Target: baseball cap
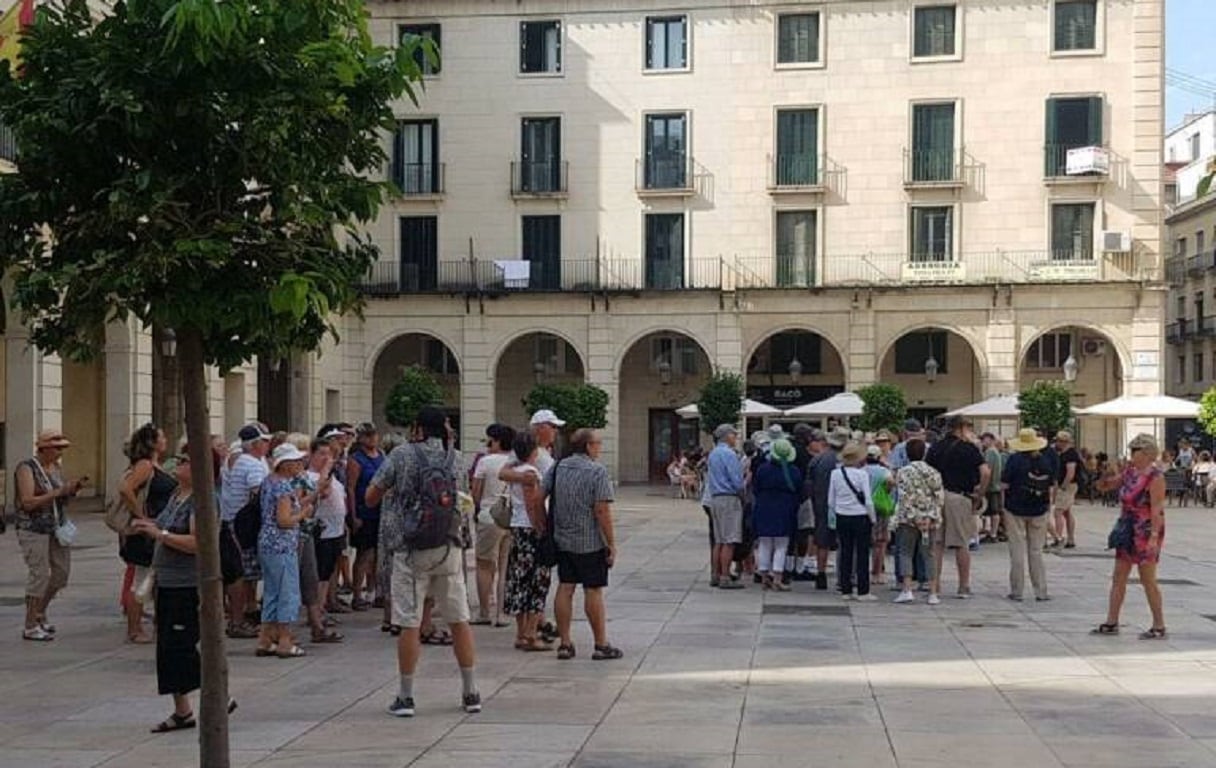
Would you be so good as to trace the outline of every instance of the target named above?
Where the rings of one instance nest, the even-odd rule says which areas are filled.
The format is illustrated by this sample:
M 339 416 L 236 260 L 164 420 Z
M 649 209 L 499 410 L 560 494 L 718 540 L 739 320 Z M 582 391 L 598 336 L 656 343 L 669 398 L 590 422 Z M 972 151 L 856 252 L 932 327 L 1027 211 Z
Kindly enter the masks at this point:
M 239 439 L 244 443 L 261 440 L 270 440 L 271 436 L 262 430 L 261 426 L 257 424 L 249 424 L 242 428 L 238 433 Z
M 737 435 L 738 433 L 736 427 L 730 424 L 720 424 L 714 431 L 713 436 L 715 440 L 720 441 L 731 435 Z
M 920 421 L 914 418 L 909 418 L 904 423 L 904 432 L 919 432 L 923 431 L 923 427 Z
M 873 458 L 877 458 L 881 457 L 882 452 L 880 447 L 876 445 L 870 445 L 867 449 L 867 455 Z
M 558 418 L 552 410 L 548 409 L 542 409 L 535 412 L 530 419 L 530 426 L 534 427 L 545 424 L 561 427 L 566 425 L 565 421 Z

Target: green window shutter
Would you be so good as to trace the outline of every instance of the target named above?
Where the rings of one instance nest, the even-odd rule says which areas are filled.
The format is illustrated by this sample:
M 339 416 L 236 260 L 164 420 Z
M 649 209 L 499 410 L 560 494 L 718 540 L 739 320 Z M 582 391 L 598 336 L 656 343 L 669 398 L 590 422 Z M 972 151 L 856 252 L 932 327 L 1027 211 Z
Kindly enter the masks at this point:
M 778 113 L 777 142 L 778 183 L 784 185 L 805 185 L 817 183 L 818 172 L 817 151 L 817 132 L 818 110 L 813 109 L 803 110 L 783 110 Z
M 926 104 L 914 106 L 913 125 L 913 179 L 917 181 L 943 181 L 953 178 L 954 128 L 954 104 Z
M 1063 170 L 1062 163 L 1064 157 L 1058 146 L 1057 125 L 1057 113 L 1058 103 L 1056 99 L 1050 98 L 1046 101 L 1045 112 L 1045 130 L 1044 135 L 1045 153 L 1045 177 L 1051 177 L 1058 176 Z
M 1101 146 L 1103 143 L 1103 130 L 1104 102 L 1102 97 L 1098 96 L 1088 98 L 1088 136 L 1091 146 Z

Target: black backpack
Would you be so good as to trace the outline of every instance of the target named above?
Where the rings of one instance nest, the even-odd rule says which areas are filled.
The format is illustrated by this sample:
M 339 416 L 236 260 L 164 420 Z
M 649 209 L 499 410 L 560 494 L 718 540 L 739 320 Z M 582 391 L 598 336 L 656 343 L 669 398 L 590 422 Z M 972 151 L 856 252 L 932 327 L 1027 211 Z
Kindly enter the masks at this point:
M 242 550 L 255 550 L 262 525 L 260 497 L 260 492 L 256 491 L 251 494 L 249 501 L 237 512 L 232 524 L 233 531 Z
M 1050 502 L 1051 490 L 1055 483 L 1051 465 L 1040 456 L 1032 459 L 1027 474 L 1027 481 L 1025 485 L 1025 494 L 1027 499 L 1032 502 Z

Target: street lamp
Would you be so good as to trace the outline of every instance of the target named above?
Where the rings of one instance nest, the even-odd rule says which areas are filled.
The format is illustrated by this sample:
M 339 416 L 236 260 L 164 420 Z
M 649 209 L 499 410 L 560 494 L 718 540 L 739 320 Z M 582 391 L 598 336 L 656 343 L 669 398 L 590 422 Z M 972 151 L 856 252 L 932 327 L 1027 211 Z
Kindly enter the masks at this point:
M 803 365 L 795 356 L 789 364 L 788 371 L 792 384 L 798 384 L 803 370 Z
M 669 361 L 663 360 L 658 364 L 658 370 L 660 381 L 663 386 L 667 386 L 671 383 L 672 375 L 672 366 Z
M 538 360 L 534 362 L 533 371 L 536 384 L 539 385 L 543 382 L 544 375 L 546 370 L 545 365 L 542 361 Z
M 174 358 L 176 354 L 177 341 L 175 331 L 171 328 L 164 328 L 161 335 L 161 351 L 163 356 L 167 358 Z
M 1071 383 L 1075 382 L 1078 376 L 1079 366 L 1078 362 L 1071 353 L 1063 364 L 1063 373 L 1066 382 Z
M 929 384 L 933 384 L 937 377 L 939 370 L 939 364 L 936 360 L 931 352 L 925 363 L 924 369 L 926 378 Z

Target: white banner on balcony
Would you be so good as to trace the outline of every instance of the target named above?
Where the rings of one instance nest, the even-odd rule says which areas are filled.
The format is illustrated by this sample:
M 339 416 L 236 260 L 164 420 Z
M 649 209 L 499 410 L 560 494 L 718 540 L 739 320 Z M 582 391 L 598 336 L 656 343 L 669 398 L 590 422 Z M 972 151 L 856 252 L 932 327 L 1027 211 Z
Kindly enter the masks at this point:
M 1110 159 L 1108 151 L 1103 147 L 1090 147 L 1068 149 L 1066 156 L 1066 175 L 1108 174 L 1110 169 Z
M 1030 267 L 1030 276 L 1032 280 L 1049 281 L 1085 281 L 1096 280 L 1100 278 L 1100 268 L 1097 260 L 1088 260 L 1084 261 L 1048 261 L 1033 263 Z
M 915 261 L 913 262 L 904 262 L 902 266 L 901 275 L 903 282 L 962 282 L 966 276 L 965 266 L 962 262 L 946 261 Z

